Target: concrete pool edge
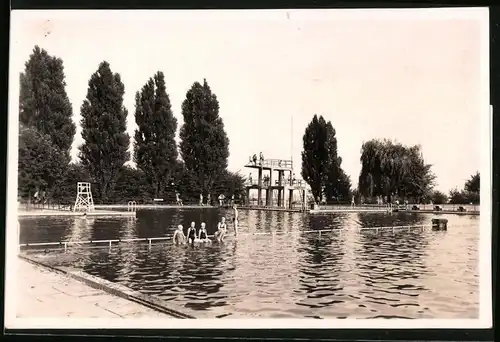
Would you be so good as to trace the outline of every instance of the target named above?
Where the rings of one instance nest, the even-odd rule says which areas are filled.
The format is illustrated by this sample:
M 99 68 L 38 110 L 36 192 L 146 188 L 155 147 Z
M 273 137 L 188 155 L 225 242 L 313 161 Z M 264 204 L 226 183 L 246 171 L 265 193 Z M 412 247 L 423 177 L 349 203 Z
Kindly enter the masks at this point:
M 18 211 L 17 213 L 18 217 L 32 217 L 47 216 L 51 216 L 86 217 L 136 217 L 136 211 L 125 211 L 97 210 L 89 212 L 75 212 L 67 210 L 35 210 L 33 211 Z
M 80 271 L 67 267 L 57 267 L 46 264 L 38 260 L 29 257 L 25 255 L 19 254 L 19 258 L 35 265 L 66 276 L 85 284 L 90 287 L 96 289 L 101 290 L 107 293 L 149 308 L 161 313 L 180 319 L 195 319 L 196 317 L 185 313 L 179 308 L 158 298 L 146 295 L 119 284 L 113 283 L 104 279 L 93 276 L 82 271 Z

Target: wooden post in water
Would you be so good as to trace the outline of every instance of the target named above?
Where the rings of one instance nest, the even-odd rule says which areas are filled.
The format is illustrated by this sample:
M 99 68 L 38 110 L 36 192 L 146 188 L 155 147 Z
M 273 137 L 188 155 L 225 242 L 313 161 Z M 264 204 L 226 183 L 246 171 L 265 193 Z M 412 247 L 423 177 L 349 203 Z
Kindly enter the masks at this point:
M 272 188 L 273 184 L 273 168 L 271 164 L 271 167 L 269 175 L 269 181 L 267 193 L 267 201 L 266 205 L 268 206 L 272 206 L 273 202 L 273 192 Z
M 278 207 L 282 207 L 282 190 L 284 195 L 284 190 L 281 189 L 281 187 L 283 184 L 283 171 L 279 170 L 278 173 L 278 181 L 280 188 L 278 189 L 278 193 L 277 197 Z
M 257 205 L 260 206 L 262 205 L 262 167 L 260 167 L 258 171 L 258 200 Z
M 304 212 L 307 208 L 306 199 L 306 193 L 305 189 L 303 190 L 302 191 L 302 209 Z
M 246 205 L 249 205 L 250 203 L 250 189 L 252 188 L 248 187 L 247 186 L 246 196 L 246 200 L 245 198 Z

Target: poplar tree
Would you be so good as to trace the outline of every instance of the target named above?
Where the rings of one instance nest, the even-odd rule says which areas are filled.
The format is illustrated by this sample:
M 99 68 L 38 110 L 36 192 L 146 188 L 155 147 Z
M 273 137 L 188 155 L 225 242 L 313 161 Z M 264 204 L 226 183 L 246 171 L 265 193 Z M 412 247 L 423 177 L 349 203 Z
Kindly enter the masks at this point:
M 84 143 L 80 147 L 80 159 L 98 186 L 99 195 L 102 201 L 106 201 L 115 184 L 120 170 L 130 157 L 128 150 L 130 139 L 126 132 L 127 118 L 127 111 L 123 105 L 124 85 L 119 74 L 111 71 L 109 63 L 104 61 L 99 66 L 97 71 L 91 75 L 88 85 L 87 95 L 81 107 L 81 116 L 82 136 Z
M 70 152 L 77 126 L 72 122 L 72 106 L 67 95 L 63 63 L 62 59 L 49 55 L 46 50 L 35 46 L 31 55 L 25 65 L 25 70 L 20 76 L 19 117 L 20 124 L 18 172 L 18 187 L 21 197 L 25 198 L 39 190 L 44 191 L 49 199 L 53 195 L 68 168 L 70 161 Z
M 302 178 L 310 185 L 313 196 L 316 203 L 320 203 L 323 193 L 328 201 L 335 199 L 343 199 L 349 196 L 351 184 L 349 178 L 341 168 L 342 159 L 338 156 L 337 145 L 336 132 L 332 124 L 321 116 L 314 115 L 313 119 L 306 128 L 303 138 L 302 167 Z
M 135 119 L 138 128 L 135 132 L 134 155 L 134 160 L 138 168 L 143 171 L 149 184 L 152 188 L 154 192 L 155 198 L 159 198 L 175 170 L 178 153 L 175 138 L 177 126 L 177 121 L 172 112 L 170 100 L 166 91 L 166 87 L 163 73 L 159 71 L 142 87 L 141 91 L 136 93 L 135 102 L 136 100 Z
M 326 140 L 325 144 L 327 149 L 328 157 L 326 163 L 326 172 L 324 182 L 324 193 L 327 201 L 338 200 L 346 200 L 350 196 L 351 188 L 351 184 L 349 176 L 344 171 L 341 166 L 342 162 L 342 158 L 338 156 L 338 152 L 336 132 L 330 121 L 326 123 Z
M 25 71 L 20 74 L 20 83 L 19 120 L 26 128 L 32 127 L 38 130 L 41 134 L 48 135 L 55 146 L 64 152 L 69 154 L 76 130 L 76 126 L 72 120 L 72 106 L 67 95 L 63 63 L 62 59 L 49 55 L 46 50 L 40 48 L 36 45 L 29 59 L 25 64 Z
M 213 94 L 206 80 L 202 84 L 195 82 L 187 93 L 182 105 L 182 112 L 184 123 L 180 131 L 180 151 L 186 170 L 198 188 L 196 191 L 201 191 L 205 194 L 213 189 L 215 182 L 226 169 L 228 164 L 229 150 L 229 140 L 225 131 L 223 121 L 219 114 L 219 104 L 216 95 Z
M 312 120 L 306 128 L 303 138 L 302 165 L 301 176 L 309 184 L 315 203 L 319 203 L 321 200 L 325 177 L 328 171 L 329 155 L 329 146 L 327 146 L 327 127 L 326 122 L 322 116 L 319 117 L 315 114 Z

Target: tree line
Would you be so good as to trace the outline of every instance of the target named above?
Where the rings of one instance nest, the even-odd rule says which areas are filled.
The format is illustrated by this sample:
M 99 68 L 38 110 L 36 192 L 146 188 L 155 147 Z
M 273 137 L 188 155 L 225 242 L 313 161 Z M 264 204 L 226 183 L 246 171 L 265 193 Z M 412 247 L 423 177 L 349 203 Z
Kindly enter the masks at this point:
M 79 148 L 78 162 L 71 162 L 71 148 L 76 132 L 76 126 L 72 119 L 73 113 L 72 105 L 67 95 L 63 63 L 62 59 L 51 55 L 45 50 L 35 46 L 20 76 L 20 117 L 18 177 L 19 200 L 34 200 L 70 203 L 75 200 L 77 181 L 87 181 L 93 183 L 93 195 L 95 203 L 118 203 L 133 200 L 143 203 L 159 197 L 170 202 L 178 192 L 184 201 L 198 201 L 201 193 L 206 199 L 208 194 L 241 197 L 244 193 L 244 177 L 227 170 L 229 151 L 229 142 L 219 110 L 218 100 L 206 81 L 193 83 L 182 104 L 183 125 L 179 128 L 180 145 L 176 143 L 177 120 L 172 111 L 164 74 L 160 71 L 154 74 L 135 95 L 135 107 L 134 118 L 138 128 L 134 131 L 133 155 L 129 153 L 130 137 L 127 131 L 128 112 L 123 103 L 125 88 L 119 73 L 113 72 L 108 62 L 103 61 L 89 78 L 86 98 L 80 108 L 81 119 L 80 124 L 83 143 Z M 133 159 L 135 168 L 126 164 Z
M 480 199 L 480 176 L 479 172 L 471 176 L 464 185 L 463 189 L 451 189 L 448 195 L 435 189 L 436 176 L 432 171 L 432 165 L 426 163 L 419 145 L 408 146 L 386 139 L 373 139 L 362 144 L 360 161 L 361 167 L 357 188 L 353 190 L 350 178 L 341 167 L 342 160 L 337 151 L 337 145 L 336 132 L 331 122 L 325 120 L 322 116 L 314 115 L 312 120 L 305 129 L 303 137 L 302 168 L 301 175 L 311 188 L 312 200 L 316 203 L 336 203 L 349 202 L 353 197 L 356 203 L 391 203 L 397 200 L 412 203 L 427 203 L 442 204 L 446 203 L 459 204 L 478 204 Z
M 219 102 L 204 78 L 203 83 L 195 82 L 187 92 L 181 108 L 183 124 L 180 128 L 173 113 L 164 74 L 158 70 L 135 94 L 134 118 L 137 128 L 134 133 L 133 154 L 129 154 L 130 138 L 126 130 L 129 113 L 123 104 L 125 88 L 119 73 L 113 72 L 108 62 L 103 61 L 89 78 L 86 98 L 80 108 L 83 144 L 79 148 L 78 162 L 71 162 L 71 148 L 76 133 L 72 105 L 67 95 L 63 61 L 35 45 L 20 77 L 20 112 L 18 190 L 20 200 L 47 200 L 69 204 L 75 200 L 77 181 L 92 182 L 95 203 L 121 203 L 134 200 L 140 203 L 149 202 L 156 198 L 172 201 L 179 192 L 184 201 L 198 201 L 201 193 L 206 200 L 208 194 L 214 198 L 220 194 L 244 200 L 244 177 L 228 171 L 229 142 L 219 110 Z M 451 189 L 448 195 L 434 189 L 436 179 L 431 166 L 425 162 L 420 146 L 408 146 L 385 139 L 373 139 L 362 144 L 360 161 L 361 167 L 357 188 L 353 190 L 351 180 L 342 167 L 342 159 L 338 154 L 336 132 L 331 122 L 315 114 L 304 131 L 301 175 L 311 188 L 311 201 L 331 203 L 347 202 L 354 197 L 357 203 L 391 202 L 395 199 L 403 199 L 413 203 L 479 203 L 480 173 L 471 176 L 462 189 Z M 180 144 L 175 141 L 178 127 Z M 134 160 L 135 168 L 126 164 Z

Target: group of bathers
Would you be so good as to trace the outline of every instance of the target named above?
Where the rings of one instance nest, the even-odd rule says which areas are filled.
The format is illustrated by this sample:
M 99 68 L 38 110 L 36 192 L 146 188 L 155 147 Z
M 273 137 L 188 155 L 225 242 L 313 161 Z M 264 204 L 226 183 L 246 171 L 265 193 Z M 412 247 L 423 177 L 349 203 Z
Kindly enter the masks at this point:
M 206 225 L 203 221 L 199 230 L 196 229 L 195 222 L 192 222 L 185 235 L 184 233 L 183 226 L 179 225 L 173 236 L 173 244 L 181 244 L 208 243 L 213 242 L 208 238 L 208 234 L 206 229 Z M 224 216 L 218 224 L 217 230 L 214 235 L 218 242 L 223 241 L 223 240 L 227 233 L 227 225 Z

